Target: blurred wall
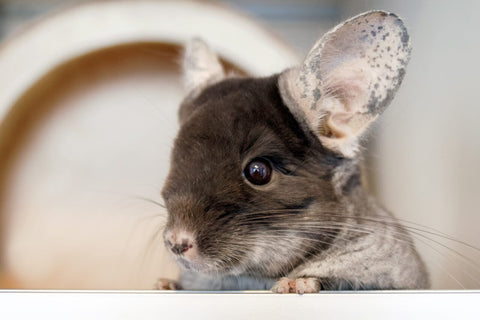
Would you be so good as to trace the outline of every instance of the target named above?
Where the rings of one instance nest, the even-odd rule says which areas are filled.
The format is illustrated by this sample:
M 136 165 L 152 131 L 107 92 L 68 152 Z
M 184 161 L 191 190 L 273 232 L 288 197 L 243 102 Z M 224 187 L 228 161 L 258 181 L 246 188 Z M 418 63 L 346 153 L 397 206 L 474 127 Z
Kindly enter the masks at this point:
M 344 16 L 371 9 L 384 9 L 397 13 L 405 19 L 410 32 L 413 49 L 412 58 L 402 87 L 381 121 L 377 129 L 372 131 L 369 172 L 375 191 L 382 203 L 402 218 L 423 225 L 416 228 L 423 229 L 427 226 L 443 232 L 456 239 L 478 247 L 480 243 L 480 210 L 478 205 L 480 193 L 480 113 L 478 100 L 480 65 L 480 36 L 479 1 L 388 1 L 372 0 L 368 1 L 345 1 L 342 12 Z M 429 265 L 435 288 L 479 288 L 479 268 L 480 256 L 477 251 L 457 242 L 434 236 L 435 230 L 414 235 Z
M 300 52 L 306 52 L 318 35 L 326 30 L 339 20 L 341 2 L 333 0 L 322 0 L 318 1 L 306 0 L 293 1 L 263 0 L 258 1 L 252 0 L 213 0 L 204 2 L 218 3 L 229 6 L 252 15 L 286 40 Z M 27 22 L 56 10 L 73 5 L 88 2 L 95 2 L 95 0 L 0 0 L 0 37 L 13 33 Z
M 414 49 L 411 62 L 403 85 L 394 101 L 370 135 L 367 169 L 372 189 L 383 204 L 401 218 L 418 223 L 412 227 L 417 243 L 429 265 L 435 288 L 479 288 L 480 284 L 476 279 L 480 274 L 478 263 L 480 257 L 477 251 L 455 241 L 436 236 L 438 230 L 473 245 L 480 246 L 478 202 L 480 187 L 480 128 L 477 107 L 478 76 L 480 69 L 480 39 L 477 33 L 480 28 L 479 10 L 480 2 L 474 1 L 453 2 L 444 0 L 440 1 L 347 0 L 341 1 L 249 1 L 232 0 L 220 1 L 253 15 L 300 51 L 305 54 L 318 36 L 344 18 L 371 9 L 383 9 L 397 13 L 405 19 L 410 32 Z M 0 35 L 10 34 L 25 22 L 58 6 L 82 1 L 34 0 L 5 0 L 0 2 Z

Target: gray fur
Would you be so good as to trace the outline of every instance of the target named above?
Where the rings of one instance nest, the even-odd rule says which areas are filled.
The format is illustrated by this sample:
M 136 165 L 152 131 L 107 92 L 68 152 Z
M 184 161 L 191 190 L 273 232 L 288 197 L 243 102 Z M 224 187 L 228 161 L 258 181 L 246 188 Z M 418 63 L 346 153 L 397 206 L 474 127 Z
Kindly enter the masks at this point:
M 189 290 L 206 290 L 225 291 L 248 290 L 268 290 L 273 287 L 277 279 L 263 278 L 262 277 L 240 276 L 226 275 L 228 276 L 214 276 L 193 272 L 184 272 L 179 282 L 180 286 Z
M 406 29 L 396 15 L 380 12 L 372 12 L 356 17 L 337 27 L 315 45 L 302 66 L 268 78 L 231 78 L 215 83 L 198 84 L 202 90 L 184 100 L 180 108 L 181 127 L 172 151 L 170 172 L 162 192 L 169 214 L 164 240 L 183 270 L 179 285 L 188 290 L 237 290 L 274 288 L 275 292 L 312 292 L 320 288 L 324 290 L 365 289 L 416 289 L 429 287 L 428 275 L 408 232 L 391 214 L 376 204 L 363 187 L 356 145 L 363 129 L 384 109 L 395 93 L 402 79 L 410 50 Z M 346 74 L 348 80 L 350 61 L 353 69 L 375 63 L 382 59 L 385 66 L 373 72 L 379 79 L 361 75 L 360 79 L 375 80 L 368 83 L 356 83 L 364 100 L 349 96 L 335 96 L 342 90 L 348 90 L 350 83 L 341 77 Z M 272 166 L 271 180 L 263 186 L 251 183 L 243 172 L 249 162 L 260 157 Z M 339 128 L 324 128 L 325 114 L 332 116 L 336 112 L 349 116 L 345 122 L 341 119 Z M 396 44 L 395 52 L 402 57 L 394 63 L 375 52 L 376 46 L 388 40 L 388 45 L 378 47 L 386 54 L 392 51 L 391 45 Z M 324 90 L 331 84 L 326 77 L 346 86 L 329 92 Z M 333 130 L 345 130 L 350 136 L 342 137 L 329 134 Z M 349 114 L 350 106 L 358 107 Z M 324 100 L 329 94 L 334 100 Z M 334 56 L 335 48 L 342 49 Z

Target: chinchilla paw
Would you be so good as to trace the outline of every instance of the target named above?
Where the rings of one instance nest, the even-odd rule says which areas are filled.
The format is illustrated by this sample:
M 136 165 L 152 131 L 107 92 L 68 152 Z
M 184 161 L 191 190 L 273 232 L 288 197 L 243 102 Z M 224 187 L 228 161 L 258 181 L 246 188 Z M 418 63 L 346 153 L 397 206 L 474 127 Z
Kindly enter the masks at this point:
M 179 285 L 174 281 L 167 279 L 159 278 L 161 279 L 158 279 L 154 286 L 154 289 L 157 290 L 179 290 L 181 289 Z
M 278 280 L 272 289 L 273 293 L 296 293 L 300 294 L 309 293 L 317 293 L 320 289 L 320 283 L 318 279 L 314 278 L 304 278 L 290 279 L 283 276 L 279 281 Z

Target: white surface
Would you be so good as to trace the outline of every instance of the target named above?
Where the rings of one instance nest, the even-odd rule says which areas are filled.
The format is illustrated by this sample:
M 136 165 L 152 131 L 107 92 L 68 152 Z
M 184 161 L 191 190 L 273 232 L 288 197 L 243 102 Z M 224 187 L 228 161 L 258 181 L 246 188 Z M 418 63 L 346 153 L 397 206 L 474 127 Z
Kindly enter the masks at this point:
M 278 295 L 266 292 L 226 293 L 188 293 L 178 292 L 164 293 L 152 291 L 134 292 L 101 292 L 48 291 L 38 292 L 0 291 L 0 318 L 5 319 L 82 319 L 239 319 L 336 319 L 402 319 L 480 319 L 480 312 L 478 305 L 480 298 L 480 291 L 467 291 L 455 292 L 441 291 L 413 292 L 409 291 L 373 292 L 346 292 L 311 294 L 302 296 L 294 294 Z

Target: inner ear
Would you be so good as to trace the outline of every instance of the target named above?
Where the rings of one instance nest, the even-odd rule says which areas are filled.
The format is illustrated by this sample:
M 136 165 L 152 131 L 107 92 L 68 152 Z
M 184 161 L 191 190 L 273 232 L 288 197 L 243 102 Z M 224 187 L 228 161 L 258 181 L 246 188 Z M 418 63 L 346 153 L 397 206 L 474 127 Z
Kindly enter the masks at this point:
M 225 77 L 224 71 L 218 57 L 209 47 L 204 41 L 199 38 L 193 38 L 186 44 L 183 62 L 183 67 L 184 87 L 187 94 L 197 93 L 210 84 L 219 81 Z
M 336 27 L 322 37 L 313 47 L 300 67 L 283 73 L 279 80 L 280 89 L 285 102 L 295 116 L 311 130 L 315 132 L 324 145 L 331 150 L 348 157 L 353 157 L 357 152 L 359 138 L 372 121 L 374 121 L 390 102 L 402 81 L 411 51 L 408 34 L 401 20 L 396 16 L 387 12 L 374 11 L 357 16 Z

